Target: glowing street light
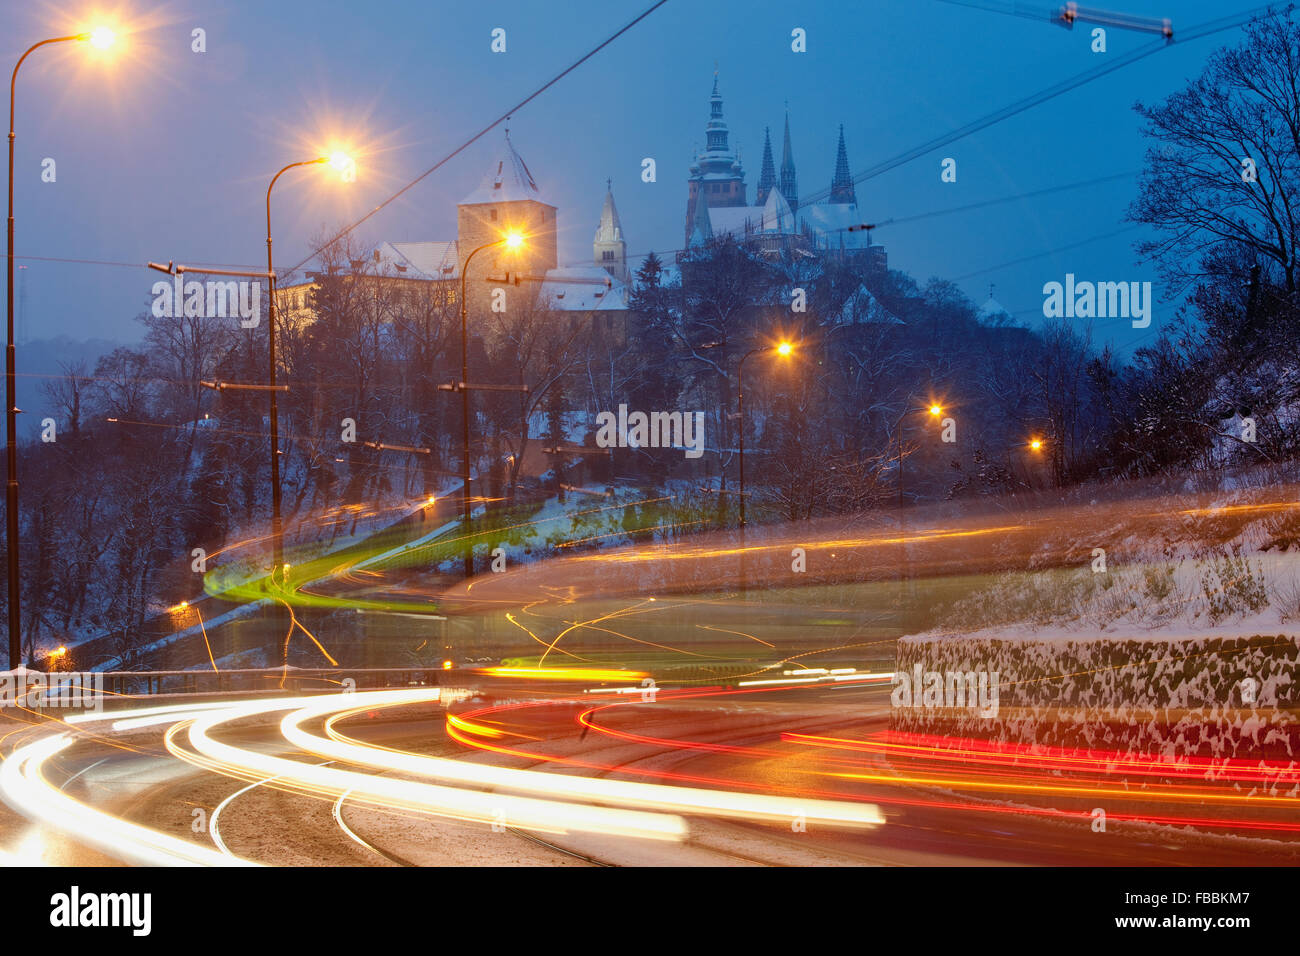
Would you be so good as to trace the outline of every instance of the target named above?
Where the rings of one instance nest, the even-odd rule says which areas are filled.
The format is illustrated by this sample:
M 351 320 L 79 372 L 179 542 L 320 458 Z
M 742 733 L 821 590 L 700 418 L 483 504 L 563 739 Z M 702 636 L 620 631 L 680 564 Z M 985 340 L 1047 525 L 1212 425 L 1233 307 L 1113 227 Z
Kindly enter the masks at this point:
M 900 615 L 903 611 L 904 597 L 904 586 L 907 576 L 908 553 L 905 526 L 905 506 L 903 425 L 908 415 L 922 410 L 912 406 L 913 397 L 910 395 L 896 426 L 898 445 L 899 530 L 899 537 L 902 556 L 899 567 L 900 597 Z M 925 410 L 931 418 L 939 419 L 944 413 L 943 405 L 933 401 Z
M 745 361 L 753 355 L 765 352 L 774 352 L 782 357 L 789 357 L 794 353 L 795 345 L 787 340 L 783 340 L 776 345 L 762 346 L 751 350 L 742 357 L 738 366 L 737 413 L 739 436 L 739 519 L 742 548 L 744 543 L 744 534 L 746 523 L 745 505 L 744 438 L 743 392 L 743 371 Z
M 1035 438 L 1029 442 L 1029 446 L 1034 452 L 1041 451 L 1043 447 L 1043 443 L 1041 439 Z
M 334 169 L 341 174 L 345 174 L 350 170 L 355 169 L 355 161 L 346 153 L 336 151 L 327 157 L 323 157 L 317 161 L 327 163 Z
M 40 47 L 68 41 L 87 41 L 100 50 L 112 45 L 116 35 L 106 27 L 99 27 L 91 32 L 50 38 L 32 45 L 19 57 L 11 76 L 8 145 L 7 273 L 6 300 L 7 310 L 6 388 L 6 446 L 7 450 L 6 521 L 9 668 L 17 668 L 21 662 L 19 536 L 17 459 L 16 356 L 14 330 L 14 216 L 15 122 L 16 82 L 19 70 L 28 55 Z
M 899 497 L 900 513 L 905 503 L 903 480 L 903 423 L 908 415 L 922 410 L 912 406 L 912 398 L 909 397 L 904 410 L 898 421 L 896 428 L 898 439 L 899 461 Z M 940 418 L 944 412 L 943 405 L 933 401 L 925 410 L 933 418 Z
M 103 50 L 112 46 L 116 41 L 117 37 L 115 32 L 111 29 L 105 26 L 99 26 L 94 29 L 88 34 L 83 34 L 79 39 L 87 40 L 91 45 L 97 49 Z

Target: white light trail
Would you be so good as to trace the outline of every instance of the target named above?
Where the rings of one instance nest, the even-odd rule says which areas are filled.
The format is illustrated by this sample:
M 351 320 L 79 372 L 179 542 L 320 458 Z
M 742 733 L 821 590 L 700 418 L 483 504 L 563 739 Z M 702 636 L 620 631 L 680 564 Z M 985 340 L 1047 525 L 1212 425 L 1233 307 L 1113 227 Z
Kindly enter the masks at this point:
M 555 833 L 588 832 L 662 840 L 683 840 L 687 825 L 678 817 L 657 813 L 599 807 L 473 791 L 378 776 L 297 761 L 232 746 L 210 736 L 215 727 L 230 721 L 284 708 L 282 700 L 237 704 L 223 711 L 199 716 L 188 726 L 188 745 L 218 768 L 237 776 L 277 778 L 304 791 L 334 797 L 351 790 L 351 798 L 360 802 L 433 814 L 454 819 Z M 364 701 L 373 706 L 381 698 L 402 694 L 410 701 L 429 700 L 430 688 L 413 691 L 352 693 L 329 696 L 331 709 L 352 709 Z M 177 756 L 203 766 L 209 765 L 195 760 L 169 738 L 168 747 Z M 299 703 L 313 699 L 299 698 Z
M 62 793 L 42 776 L 42 768 L 45 763 L 71 746 L 75 739 L 64 731 L 46 736 L 16 749 L 0 766 L 0 795 L 8 805 L 31 819 L 68 833 L 87 845 L 93 846 L 117 858 L 144 865 L 257 865 L 237 857 L 227 857 L 213 850 L 125 820 L 88 806 Z
M 575 799 L 613 805 L 734 818 L 789 821 L 797 817 L 827 825 L 874 827 L 885 822 L 877 806 L 858 802 L 799 798 L 616 780 L 606 778 L 513 769 L 368 746 L 334 732 L 331 719 L 327 724 L 329 739 L 304 731 L 302 723 L 329 715 L 336 719 L 348 713 L 369 708 L 419 703 L 426 698 L 427 690 L 417 689 L 354 694 L 351 698 L 318 699 L 285 716 L 280 725 L 283 736 L 302 750 L 341 761 L 484 788 L 497 788 L 532 793 L 551 798 Z

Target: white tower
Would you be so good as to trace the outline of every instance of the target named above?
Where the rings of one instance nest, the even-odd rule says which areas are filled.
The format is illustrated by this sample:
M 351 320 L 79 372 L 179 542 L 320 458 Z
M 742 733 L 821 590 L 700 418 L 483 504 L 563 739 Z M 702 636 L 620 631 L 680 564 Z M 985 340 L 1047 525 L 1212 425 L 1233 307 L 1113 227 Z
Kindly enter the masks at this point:
M 608 272 L 617 280 L 625 284 L 629 281 L 626 258 L 626 244 L 612 194 L 612 182 L 607 180 L 607 191 L 593 244 L 594 262 Z

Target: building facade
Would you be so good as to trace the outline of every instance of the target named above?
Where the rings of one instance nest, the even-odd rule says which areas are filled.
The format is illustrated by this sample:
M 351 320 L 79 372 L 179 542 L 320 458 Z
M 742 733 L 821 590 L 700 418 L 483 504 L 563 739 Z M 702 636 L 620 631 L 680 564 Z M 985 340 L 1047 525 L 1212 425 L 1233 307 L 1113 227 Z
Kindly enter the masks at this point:
M 558 209 L 547 198 L 507 132 L 480 183 L 457 204 L 457 237 L 450 240 L 381 242 L 364 258 L 334 267 L 348 279 L 383 285 L 387 301 L 401 301 L 403 296 L 432 295 L 438 304 L 458 305 L 462 272 L 470 261 L 465 283 L 469 311 L 476 316 L 491 308 L 494 290 L 504 290 L 507 310 L 512 299 L 521 296 L 544 312 L 626 311 L 628 298 L 627 244 L 611 190 L 608 185 L 593 242 L 593 261 L 585 266 L 558 267 Z M 320 287 L 319 273 L 308 273 L 304 281 L 283 283 L 277 291 L 277 307 L 284 319 L 308 322 L 314 318 L 312 293 Z M 527 238 L 517 251 L 494 243 L 512 232 Z M 602 324 L 612 327 L 612 317 Z

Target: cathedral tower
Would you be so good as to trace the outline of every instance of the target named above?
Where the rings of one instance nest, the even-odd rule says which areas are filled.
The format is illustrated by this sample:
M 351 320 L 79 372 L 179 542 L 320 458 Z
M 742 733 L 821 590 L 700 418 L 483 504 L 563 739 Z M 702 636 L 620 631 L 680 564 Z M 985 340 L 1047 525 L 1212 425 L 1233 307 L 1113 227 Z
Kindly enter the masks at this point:
M 688 183 L 688 203 L 686 213 L 686 237 L 688 245 L 697 218 L 696 205 L 702 198 L 705 208 L 746 206 L 744 171 L 738 155 L 729 147 L 729 132 L 723 117 L 722 102 L 716 73 L 710 102 L 710 117 L 706 127 L 706 149 L 698 154 L 691 168 Z

